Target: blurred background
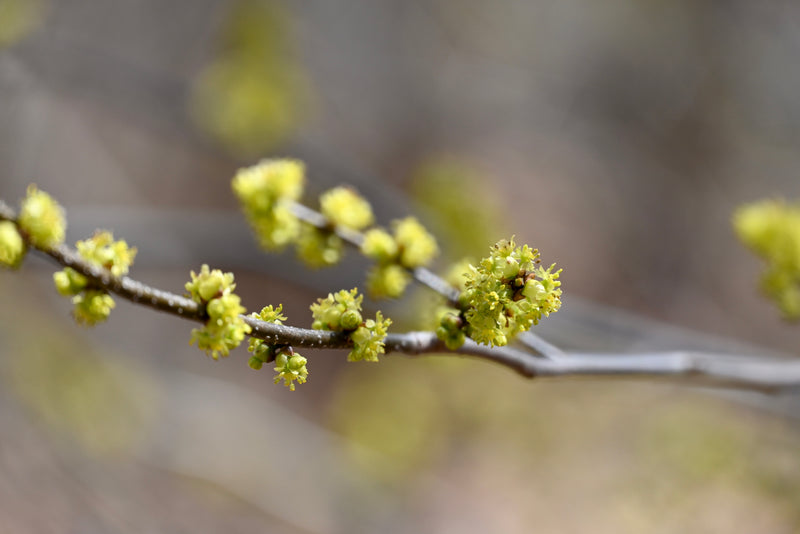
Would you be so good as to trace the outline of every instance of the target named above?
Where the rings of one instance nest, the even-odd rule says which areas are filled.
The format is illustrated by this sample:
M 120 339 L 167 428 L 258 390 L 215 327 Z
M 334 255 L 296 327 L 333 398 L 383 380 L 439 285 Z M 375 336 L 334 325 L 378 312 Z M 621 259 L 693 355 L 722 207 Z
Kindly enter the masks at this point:
M 376 1 L 186 0 L 0 0 L 0 198 L 15 203 L 33 181 L 68 208 L 70 243 L 107 227 L 140 250 L 131 276 L 175 293 L 202 263 L 234 271 L 245 306 L 254 311 L 267 303 L 283 303 L 292 324 L 307 325 L 314 298 L 363 283 L 364 263 L 352 254 L 334 270 L 308 271 L 289 253 L 259 252 L 228 187 L 236 169 L 265 157 L 296 156 L 308 162 L 309 202 L 323 189 L 343 183 L 353 185 L 373 203 L 380 224 L 414 212 L 439 236 L 446 262 L 482 254 L 492 242 L 512 234 L 563 268 L 564 308 L 538 327 L 543 337 L 567 349 L 620 351 L 692 348 L 750 354 L 796 356 L 800 326 L 786 324 L 756 290 L 759 262 L 734 240 L 730 213 L 744 201 L 800 195 L 800 31 L 800 7 L 794 2 L 620 0 Z M 787 533 L 800 531 L 800 461 L 796 398 L 726 395 L 650 382 L 592 380 L 531 382 L 490 364 L 445 357 L 385 357 L 380 365 L 346 365 L 340 352 L 309 352 L 310 381 L 293 392 L 272 384 L 272 372 L 248 369 L 244 348 L 216 363 L 188 345 L 191 324 L 120 301 L 108 322 L 89 331 L 72 324 L 69 302 L 52 290 L 52 264 L 31 256 L 20 272 L 0 272 L 0 532 L 264 531 L 294 533 L 385 532 L 746 532 Z M 399 303 L 374 302 L 402 328 L 420 328 L 430 297 L 418 290 Z

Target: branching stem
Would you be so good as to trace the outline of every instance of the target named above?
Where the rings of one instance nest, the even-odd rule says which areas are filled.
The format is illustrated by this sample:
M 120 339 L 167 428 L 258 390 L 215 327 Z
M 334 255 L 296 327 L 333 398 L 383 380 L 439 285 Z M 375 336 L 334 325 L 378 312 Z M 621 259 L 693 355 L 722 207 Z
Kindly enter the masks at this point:
M 449 350 L 433 332 L 410 332 L 388 335 L 385 341 L 386 353 L 400 353 L 412 356 L 439 353 L 476 357 L 506 366 L 528 378 L 561 377 L 600 377 L 673 379 L 689 384 L 750 390 L 772 393 L 780 391 L 800 389 L 800 360 L 766 360 L 760 358 L 688 351 L 630 354 L 625 355 L 604 353 L 565 353 L 537 337 L 528 335 L 525 345 L 543 353 L 552 353 L 556 357 L 545 359 L 513 347 L 492 347 L 478 344 L 469 339 L 458 350 Z M 64 244 L 45 250 L 28 243 L 30 248 L 50 258 L 60 265 L 74 269 L 108 292 L 135 303 L 198 322 L 206 321 L 203 310 L 191 299 L 152 287 L 127 277 L 114 277 L 108 271 L 85 260 Z M 264 321 L 243 315 L 245 322 L 252 327 L 251 335 L 273 344 L 287 344 L 295 347 L 340 349 L 349 348 L 352 344 L 347 335 L 342 333 L 298 328 Z M 15 221 L 15 212 L 0 200 L 0 220 Z M 353 236 L 340 235 L 355 245 L 359 240 L 355 232 Z M 308 209 L 307 222 L 318 214 Z M 437 277 L 430 272 L 435 286 Z M 429 271 L 424 270 L 423 280 Z
M 424 267 L 417 267 L 408 271 L 417 282 L 444 297 L 450 306 L 459 308 L 459 290 L 451 285 L 432 271 Z M 528 331 L 517 337 L 518 342 L 535 355 L 550 358 L 558 357 L 563 352 L 553 345 L 547 342 L 532 332 Z M 331 229 L 329 222 L 324 215 L 302 204 L 295 202 L 291 205 L 294 215 L 303 221 L 319 229 Z M 342 241 L 355 248 L 360 249 L 364 239 L 363 234 L 357 231 L 337 227 L 333 231 Z

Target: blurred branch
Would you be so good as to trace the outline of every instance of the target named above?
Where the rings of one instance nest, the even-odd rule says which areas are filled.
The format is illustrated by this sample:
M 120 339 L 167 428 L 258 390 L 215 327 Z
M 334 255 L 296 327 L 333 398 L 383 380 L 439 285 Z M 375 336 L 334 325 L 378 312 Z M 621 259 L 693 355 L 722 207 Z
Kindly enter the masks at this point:
M 458 350 L 449 350 L 433 332 L 409 332 L 388 335 L 385 341 L 386 352 L 410 355 L 439 354 L 446 353 L 480 358 L 506 366 L 529 378 L 560 377 L 586 377 L 655 378 L 678 380 L 686 384 L 732 388 L 769 392 L 800 388 L 800 361 L 765 361 L 757 358 L 689 351 L 631 354 L 626 355 L 602 353 L 565 353 L 535 337 L 527 337 L 526 346 L 534 345 L 543 351 L 559 351 L 555 359 L 544 359 L 522 350 L 511 347 L 492 347 L 478 344 L 468 339 Z M 47 250 L 28 246 L 65 267 L 69 267 L 89 278 L 104 290 L 135 303 L 198 322 L 205 322 L 207 318 L 202 307 L 188 298 L 152 287 L 127 277 L 114 277 L 106 270 L 88 262 L 67 246 L 60 245 Z M 244 320 L 252 329 L 251 336 L 273 343 L 289 344 L 295 347 L 340 349 L 352 346 L 348 336 L 342 333 L 298 328 L 263 321 L 243 315 Z M 0 200 L 0 220 L 16 221 L 14 211 Z
M 292 211 L 299 219 L 319 229 L 332 231 L 347 244 L 356 249 L 360 249 L 364 239 L 362 233 L 339 226 L 332 229 L 330 223 L 324 215 L 300 203 L 292 202 Z M 444 297 L 453 306 L 458 306 L 459 291 L 429 269 L 422 267 L 408 270 L 416 281 Z

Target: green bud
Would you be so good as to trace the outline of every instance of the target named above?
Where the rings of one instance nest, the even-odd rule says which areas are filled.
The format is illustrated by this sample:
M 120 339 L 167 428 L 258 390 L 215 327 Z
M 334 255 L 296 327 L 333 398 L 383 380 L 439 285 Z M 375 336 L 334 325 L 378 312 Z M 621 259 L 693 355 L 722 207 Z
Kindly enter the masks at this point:
M 464 258 L 450 267 L 444 277 L 445 280 L 460 291 L 464 292 L 468 272 L 472 267 L 472 260 L 468 258 Z
M 196 343 L 199 349 L 204 351 L 215 360 L 219 358 L 228 356 L 231 350 L 239 345 L 251 330 L 250 326 L 246 324 L 241 316 L 247 311 L 241 305 L 239 296 L 232 293 L 235 287 L 233 273 L 223 273 L 219 270 L 211 270 L 204 263 L 199 274 L 191 272 L 191 281 L 186 283 L 185 287 L 190 297 L 196 302 L 206 305 L 206 313 L 210 318 L 203 328 L 192 330 L 190 344 Z M 251 349 L 255 346 L 251 344 Z
M 277 201 L 269 211 L 256 217 L 250 218 L 251 225 L 262 247 L 267 250 L 279 250 L 298 239 L 301 231 L 301 223 L 284 201 Z
M 307 363 L 307 359 L 296 353 L 291 356 L 281 352 L 277 357 L 275 361 L 275 366 L 274 370 L 278 373 L 273 381 L 277 384 L 282 380 L 291 391 L 295 390 L 295 381 L 300 384 L 305 383 L 308 376 Z
M 297 354 L 295 354 L 289 358 L 286 367 L 290 370 L 294 371 L 298 371 L 304 367 L 308 361 L 303 357 Z
M 372 224 L 374 218 L 370 204 L 353 190 L 345 187 L 337 187 L 324 193 L 320 198 L 321 213 L 334 225 L 349 228 L 355 230 L 360 230 Z
M 340 328 L 345 331 L 353 330 L 357 328 L 362 322 L 362 317 L 359 311 L 350 309 L 341 314 L 339 321 Z
M 453 351 L 457 350 L 465 343 L 466 337 L 463 331 L 451 332 L 446 333 L 444 336 L 440 335 L 439 329 L 437 329 L 437 336 L 444 341 L 445 345 L 448 349 Z
M 301 229 L 299 237 L 297 239 L 297 251 L 299 258 L 309 266 L 315 268 L 325 267 L 334 265 L 342 259 L 344 252 L 344 248 L 342 240 L 334 234 L 328 231 L 324 231 L 308 225 L 304 225 Z
M 223 285 L 223 281 L 217 277 L 209 277 L 198 282 L 197 287 L 197 295 L 204 301 L 209 301 L 214 298 L 221 295 Z
M 273 361 L 275 358 L 275 347 L 268 344 L 264 341 L 256 338 L 251 338 L 248 349 L 253 355 L 251 362 L 255 359 L 262 363 Z M 275 307 L 268 305 L 263 308 L 259 314 L 253 313 L 249 317 L 257 318 L 267 322 L 278 324 L 282 324 L 287 319 L 282 313 L 282 305 Z M 255 369 L 261 369 L 261 364 L 255 367 L 251 364 L 250 366 Z
M 411 279 L 411 276 L 406 269 L 396 264 L 376 265 L 369 272 L 367 278 L 367 286 L 370 293 L 373 298 L 398 298 L 403 294 Z
M 519 263 L 515 258 L 508 257 L 498 263 L 499 275 L 501 278 L 510 279 L 515 277 L 518 275 L 520 268 Z
M 38 190 L 34 184 L 28 187 L 26 198 L 22 202 L 18 223 L 20 228 L 26 233 L 31 243 L 38 247 L 47 249 L 62 243 L 65 235 L 66 223 L 64 212 L 60 205 L 49 195 L 45 192 Z
M 449 337 L 450 333 L 448 329 L 443 326 L 438 326 L 435 331 L 435 333 L 439 339 L 444 341 L 445 340 Z
M 124 240 L 115 241 L 111 232 L 105 231 L 97 231 L 91 238 L 77 242 L 76 247 L 79 253 L 84 259 L 109 271 L 115 276 L 122 276 L 128 273 L 129 268 L 133 262 L 137 251 L 136 247 L 130 248 Z
M 346 330 L 341 323 L 342 315 L 348 311 L 360 312 L 363 299 L 363 295 L 359 295 L 356 288 L 349 291 L 342 290 L 334 294 L 330 294 L 324 299 L 318 299 L 316 303 L 311 305 L 311 309 L 314 321 L 312 325 L 313 329 L 322 329 L 336 331 L 342 331 Z M 348 319 L 348 323 L 354 321 L 352 317 Z
M 362 253 L 368 257 L 383 263 L 394 261 L 398 252 L 398 245 L 394 238 L 386 231 L 376 227 L 365 232 L 363 242 L 361 248 Z
M 413 217 L 409 217 L 394 222 L 394 228 L 395 238 L 400 250 L 400 262 L 404 267 L 411 268 L 423 266 L 429 263 L 438 253 L 438 247 L 434 237 Z
M 278 199 L 298 200 L 302 193 L 305 170 L 304 164 L 300 161 L 288 159 L 266 159 L 253 166 L 241 169 L 237 173 L 232 182 L 232 188 L 243 204 L 247 207 L 253 209 L 268 209 L 270 203 Z
M 386 337 L 388 328 L 392 322 L 389 318 L 384 319 L 381 312 L 377 312 L 375 320 L 369 319 L 361 326 L 349 335 L 354 344 L 354 348 L 350 352 L 348 356 L 348 361 L 364 361 L 377 362 L 379 354 L 385 353 L 384 341 Z
M 53 276 L 55 285 L 58 292 L 63 296 L 73 296 L 79 293 L 87 286 L 88 282 L 84 276 L 70 268 L 65 268 L 64 270 L 56 272 Z
M 320 317 L 323 323 L 327 325 L 331 325 L 331 327 L 337 329 L 341 329 L 341 321 L 342 311 L 336 307 L 330 307 L 322 312 Z
M 219 269 L 210 270 L 207 264 L 203 264 L 199 274 L 191 271 L 191 281 L 185 284 L 185 288 L 189 295 L 195 302 L 202 303 L 207 302 L 216 297 L 224 295 L 230 292 L 235 288 L 233 273 L 223 273 Z
M 229 293 L 217 298 L 212 299 L 207 306 L 207 313 L 210 318 L 222 320 L 234 319 L 244 312 L 245 308 L 240 305 L 240 296 Z
M 74 306 L 73 315 L 78 323 L 87 326 L 92 326 L 107 319 L 111 311 L 116 306 L 114 301 L 106 292 L 95 290 L 89 290 L 73 297 L 73 302 Z
M 251 338 L 251 342 L 248 350 L 253 353 L 253 356 L 265 362 L 271 360 L 271 347 L 262 340 L 255 338 Z
M 800 320 L 800 205 L 796 203 L 788 203 L 782 200 L 766 200 L 746 205 L 737 210 L 733 218 L 733 225 L 739 239 L 766 262 L 766 268 L 761 276 L 760 285 L 763 292 L 776 303 L 785 319 Z
M 25 254 L 25 245 L 23 240 L 17 229 L 16 225 L 10 221 L 0 221 L 0 265 L 7 267 L 15 268 L 19 266 Z
M 452 313 L 447 313 L 442 317 L 441 323 L 446 329 L 450 331 L 454 331 L 460 329 L 462 325 L 462 320 L 456 314 Z
M 300 198 L 302 193 L 304 177 L 304 166 L 301 162 L 293 160 L 264 160 L 257 165 L 239 170 L 232 183 L 232 187 L 242 206 L 243 210 L 261 245 L 268 250 L 279 249 L 296 240 L 300 230 L 300 223 L 289 208 L 289 203 Z
M 63 296 L 71 296 L 77 293 L 72 290 L 68 274 L 64 271 L 58 271 L 53 274 L 54 283 L 58 292 Z
M 546 291 L 543 285 L 540 281 L 533 279 L 529 279 L 526 283 L 522 292 L 525 297 L 534 302 L 540 302 L 546 295 Z

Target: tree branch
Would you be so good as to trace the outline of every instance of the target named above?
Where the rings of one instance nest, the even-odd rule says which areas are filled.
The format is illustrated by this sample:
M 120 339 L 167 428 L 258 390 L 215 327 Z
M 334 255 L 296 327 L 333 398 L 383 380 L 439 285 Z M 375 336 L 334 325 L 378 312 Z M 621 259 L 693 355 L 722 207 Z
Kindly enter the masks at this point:
M 566 353 L 536 337 L 528 337 L 526 346 L 535 345 L 537 350 L 554 352 L 556 358 L 545 359 L 512 347 L 492 347 L 478 344 L 469 339 L 457 351 L 449 350 L 433 332 L 410 332 L 388 335 L 385 342 L 386 353 L 400 353 L 412 356 L 441 353 L 475 357 L 501 364 L 528 378 L 563 377 L 601 377 L 669 379 L 695 385 L 742 389 L 771 393 L 780 391 L 800 389 L 800 360 L 763 360 L 753 357 L 685 351 L 620 355 L 605 353 Z M 64 267 L 70 267 L 93 281 L 98 287 L 132 302 L 201 323 L 207 319 L 201 307 L 191 299 L 152 287 L 127 277 L 116 278 L 106 270 L 88 262 L 67 246 L 61 245 L 48 249 L 39 249 L 28 243 L 30 247 Z M 289 344 L 295 347 L 343 349 L 353 345 L 345 333 L 297 328 L 268 322 L 243 315 L 245 322 L 252 327 L 251 336 L 273 343 Z M 0 220 L 15 220 L 15 212 L 0 200 Z

